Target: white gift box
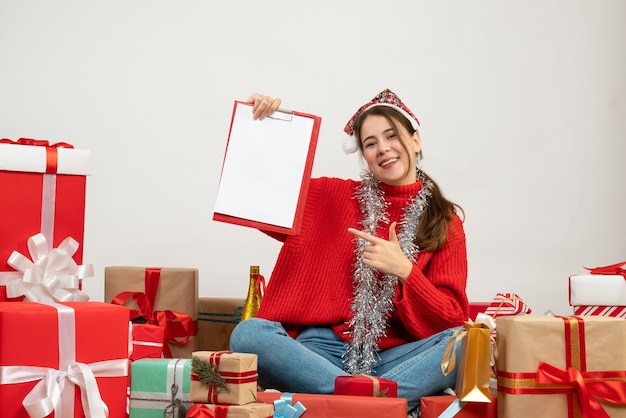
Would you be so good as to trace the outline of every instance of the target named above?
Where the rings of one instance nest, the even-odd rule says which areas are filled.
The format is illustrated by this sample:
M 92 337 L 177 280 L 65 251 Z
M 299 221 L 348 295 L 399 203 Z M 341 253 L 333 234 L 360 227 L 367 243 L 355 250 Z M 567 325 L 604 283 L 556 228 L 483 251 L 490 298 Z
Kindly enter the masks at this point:
M 46 173 L 47 169 L 46 146 L 33 146 L 5 143 L 0 143 L 0 170 L 42 173 Z M 56 151 L 58 155 L 56 174 L 81 175 L 92 175 L 91 155 L 91 151 L 72 148 L 57 147 Z
M 626 306 L 626 279 L 621 275 L 585 274 L 587 275 L 573 275 L 569 277 L 569 302 L 571 306 Z

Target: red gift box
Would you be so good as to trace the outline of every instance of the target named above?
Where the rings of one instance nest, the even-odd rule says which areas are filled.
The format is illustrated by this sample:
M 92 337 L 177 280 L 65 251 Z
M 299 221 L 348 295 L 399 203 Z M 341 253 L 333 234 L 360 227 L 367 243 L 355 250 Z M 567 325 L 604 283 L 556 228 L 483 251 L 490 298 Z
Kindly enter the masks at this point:
M 461 402 L 458 397 L 452 395 L 430 396 L 421 398 L 420 404 L 421 418 L 439 418 L 440 416 L 460 418 L 496 418 L 497 414 L 497 393 L 495 390 L 491 392 L 492 403 L 476 402 Z
M 354 418 L 373 417 L 396 418 L 406 418 L 408 414 L 408 404 L 406 398 L 391 398 L 338 395 L 307 394 L 299 393 L 291 394 L 275 392 L 257 392 L 257 402 L 273 403 L 277 399 L 286 399 L 293 404 L 299 402 L 307 409 L 302 418 Z
M 0 231 L 2 231 L 0 242 L 0 301 L 8 300 L 4 286 L 7 282 L 22 277 L 6 262 L 13 251 L 28 255 L 27 242 L 28 238 L 42 232 L 51 247 L 55 248 L 69 236 L 79 243 L 78 249 L 72 257 L 77 264 L 82 264 L 84 225 L 86 176 L 90 174 L 91 151 L 73 149 L 71 145 L 62 143 L 51 145 L 46 141 L 38 141 L 23 139 L 14 142 L 3 138 L 0 142 L 0 188 L 3 192 L 3 200 L 0 206 Z
M 397 382 L 373 376 L 365 375 L 355 375 L 353 376 L 339 376 L 335 379 L 334 394 L 339 395 L 367 396 L 382 397 L 397 397 Z
M 165 339 L 165 327 L 149 324 L 143 324 L 131 323 L 131 331 L 129 353 L 129 359 L 132 361 L 145 358 L 159 358 L 163 357 L 163 350 Z
M 102 403 L 106 404 L 109 418 L 127 418 L 126 405 L 128 378 L 128 326 L 130 314 L 128 308 L 97 302 L 75 302 L 52 304 L 0 302 L 0 401 L 2 417 L 28 418 L 29 414 L 23 403 L 35 409 L 35 416 L 64 417 L 105 417 Z M 85 393 L 90 393 L 90 398 L 81 399 Z

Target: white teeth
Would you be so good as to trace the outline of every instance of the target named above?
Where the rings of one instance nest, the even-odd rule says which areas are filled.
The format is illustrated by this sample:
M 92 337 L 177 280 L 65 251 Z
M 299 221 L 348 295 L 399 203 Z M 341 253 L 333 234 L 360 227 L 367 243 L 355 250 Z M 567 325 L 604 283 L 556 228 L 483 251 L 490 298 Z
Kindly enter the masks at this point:
M 397 161 L 399 160 L 396 158 L 394 159 L 388 160 L 382 163 L 381 164 L 382 167 L 384 167 L 388 165 Z

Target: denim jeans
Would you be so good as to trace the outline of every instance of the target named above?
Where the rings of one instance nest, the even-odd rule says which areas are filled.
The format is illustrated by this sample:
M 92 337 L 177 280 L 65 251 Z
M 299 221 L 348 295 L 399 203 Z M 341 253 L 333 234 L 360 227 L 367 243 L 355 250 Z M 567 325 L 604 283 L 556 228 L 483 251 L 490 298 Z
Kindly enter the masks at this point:
M 252 317 L 238 324 L 231 335 L 230 346 L 232 351 L 258 354 L 259 384 L 266 388 L 271 388 L 286 392 L 295 392 L 325 394 L 333 393 L 336 376 L 350 375 L 343 368 L 342 356 L 346 343 L 337 336 L 330 327 L 308 327 L 294 339 L 288 335 L 280 323 Z M 421 397 L 439 394 L 445 389 L 454 386 L 456 378 L 456 370 L 445 377 L 441 370 L 441 362 L 447 343 L 456 329 L 448 329 L 425 339 L 394 347 L 379 353 L 380 359 L 374 369 L 373 375 L 398 382 L 398 396 L 407 398 L 409 410 L 418 406 Z

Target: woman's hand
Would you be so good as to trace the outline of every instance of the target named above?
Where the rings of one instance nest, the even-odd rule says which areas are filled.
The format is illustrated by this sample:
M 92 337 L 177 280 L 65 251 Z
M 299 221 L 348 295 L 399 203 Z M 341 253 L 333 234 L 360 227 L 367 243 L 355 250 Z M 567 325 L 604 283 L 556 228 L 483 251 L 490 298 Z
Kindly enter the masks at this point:
M 281 98 L 274 98 L 256 93 L 250 95 L 247 101 L 253 103 L 253 119 L 255 120 L 259 119 L 261 120 L 270 115 L 280 106 L 281 102 Z
M 400 246 L 395 229 L 396 227 L 396 221 L 390 225 L 389 232 L 389 241 L 371 235 L 359 230 L 352 228 L 348 228 L 348 232 L 369 242 L 370 244 L 364 247 L 363 254 L 364 264 L 384 274 L 396 275 L 402 284 L 411 272 L 413 265 L 409 259 L 404 255 Z

